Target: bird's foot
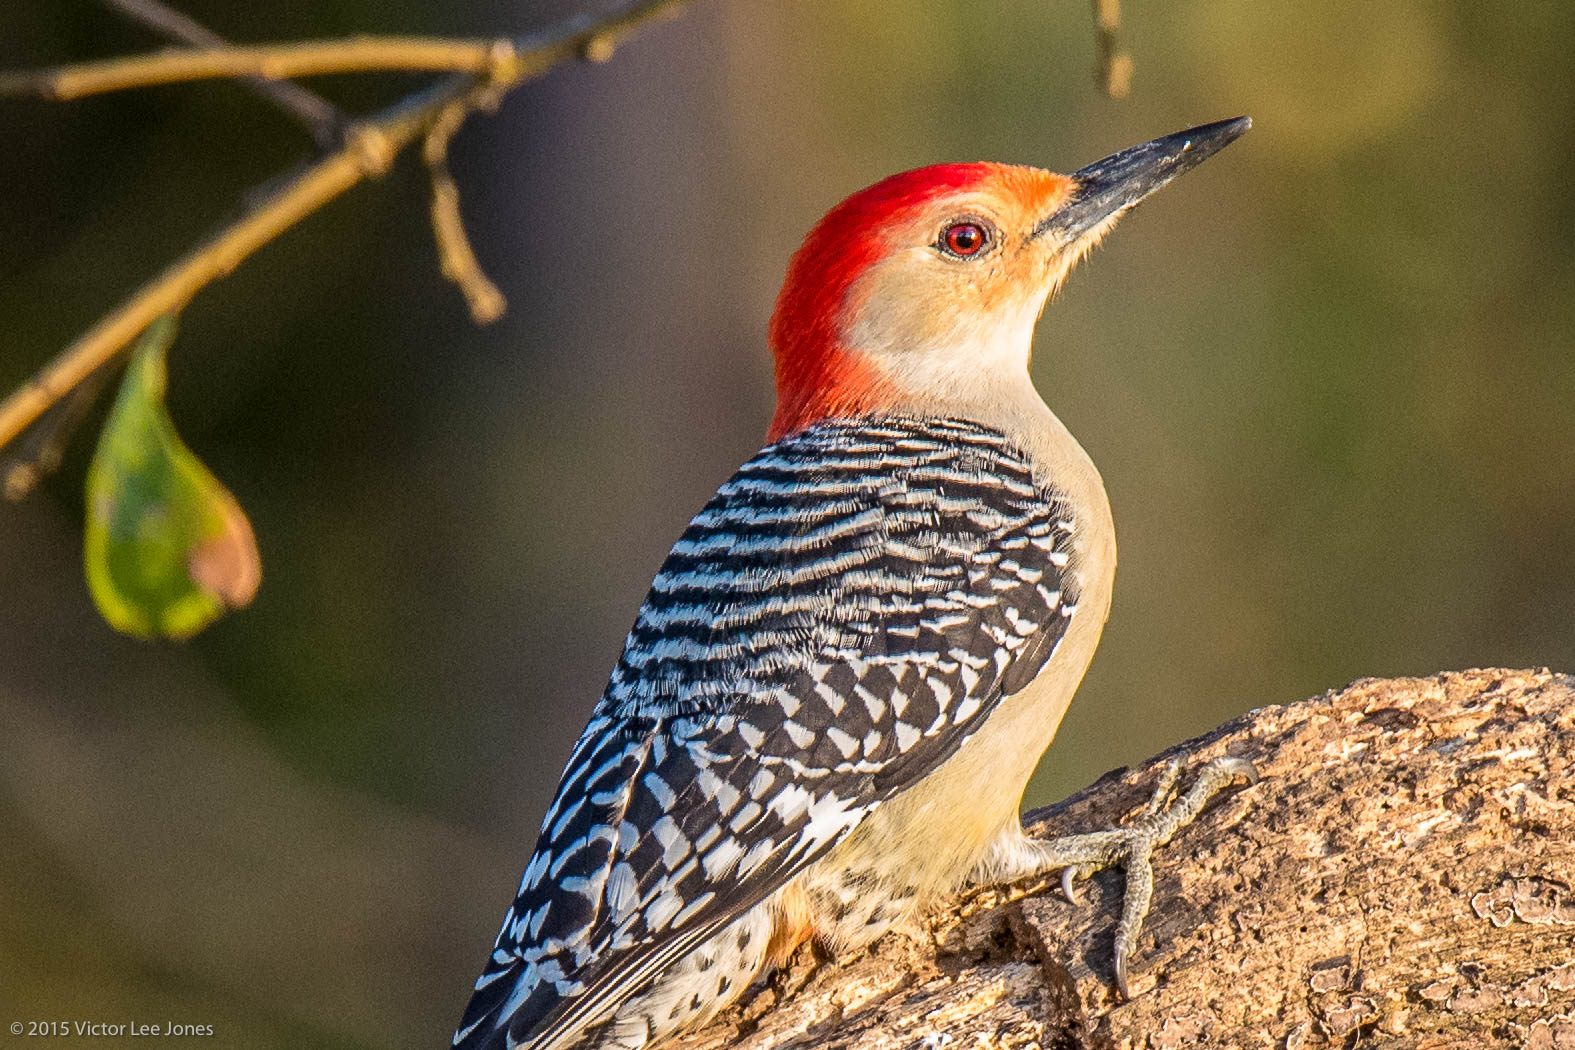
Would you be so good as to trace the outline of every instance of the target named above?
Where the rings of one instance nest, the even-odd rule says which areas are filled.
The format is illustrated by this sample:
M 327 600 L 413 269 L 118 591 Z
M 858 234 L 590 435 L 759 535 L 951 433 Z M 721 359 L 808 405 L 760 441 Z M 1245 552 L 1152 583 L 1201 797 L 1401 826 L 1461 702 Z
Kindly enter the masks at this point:
M 1181 763 L 1173 759 L 1163 771 L 1147 805 L 1132 825 L 1044 840 L 1019 836 L 995 851 L 984 869 L 992 881 L 1006 882 L 1061 869 L 1061 887 L 1069 902 L 1078 903 L 1073 883 L 1117 864 L 1124 868 L 1126 884 L 1122 912 L 1116 927 L 1114 969 L 1116 986 L 1123 999 L 1131 999 L 1127 978 L 1127 963 L 1150 906 L 1153 891 L 1152 852 L 1170 841 L 1177 831 L 1195 819 L 1211 798 L 1241 775 L 1256 784 L 1259 775 L 1249 761 L 1228 756 L 1206 763 L 1187 793 L 1171 802 Z

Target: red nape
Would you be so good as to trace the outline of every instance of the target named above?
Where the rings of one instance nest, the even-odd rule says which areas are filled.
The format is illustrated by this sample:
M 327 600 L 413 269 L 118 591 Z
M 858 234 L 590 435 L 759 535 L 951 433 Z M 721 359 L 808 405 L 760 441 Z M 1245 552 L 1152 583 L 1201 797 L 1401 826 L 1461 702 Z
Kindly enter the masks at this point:
M 823 418 L 864 414 L 877 409 L 890 393 L 876 367 L 853 354 L 843 342 L 843 307 L 854 280 L 889 250 L 884 234 L 889 227 L 941 195 L 969 190 L 1000 179 L 1008 166 L 985 162 L 936 165 L 893 175 L 853 195 L 834 207 L 811 231 L 793 257 L 769 327 L 769 341 L 775 359 L 777 408 L 767 439 L 774 441 Z

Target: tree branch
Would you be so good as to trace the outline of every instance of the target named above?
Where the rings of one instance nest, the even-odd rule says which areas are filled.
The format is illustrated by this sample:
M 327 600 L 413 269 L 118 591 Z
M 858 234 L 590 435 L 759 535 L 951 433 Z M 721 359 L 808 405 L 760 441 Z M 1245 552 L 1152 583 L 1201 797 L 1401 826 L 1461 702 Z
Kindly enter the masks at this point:
M 674 15 L 691 0 L 624 0 L 607 13 L 577 15 L 543 31 L 497 45 L 448 41 L 451 56 L 469 55 L 473 71 L 449 77 L 348 128 L 342 146 L 289 179 L 244 215 L 140 288 L 61 353 L 0 406 L 0 447 L 4 447 L 60 398 L 116 357 L 140 331 L 162 314 L 179 311 L 200 289 L 229 273 L 260 248 L 355 185 L 386 170 L 403 149 L 432 132 L 445 113 L 470 114 L 561 63 L 574 59 L 605 60 L 622 40 L 651 19 Z M 360 38 L 349 42 L 350 52 L 369 63 L 382 45 L 383 65 L 367 64 L 357 68 L 413 68 L 393 63 L 410 59 L 414 52 L 400 50 L 401 43 Z M 307 52 L 317 48 L 318 61 L 336 45 L 298 45 Z M 256 66 L 229 68 L 221 75 L 263 72 Z M 270 67 L 273 75 L 297 75 L 297 66 L 282 73 Z M 220 59 L 247 51 L 216 53 Z M 10 75 L 12 84 L 31 75 Z M 487 61 L 474 61 L 483 50 Z
M 1096 39 L 1097 61 L 1095 79 L 1100 88 L 1112 99 L 1121 99 L 1129 95 L 1134 61 L 1119 45 L 1118 36 L 1120 28 L 1120 0 L 1092 0 Z
M 506 298 L 482 270 L 466 233 L 461 212 L 458 186 L 451 174 L 447 160 L 448 143 L 470 113 L 464 106 L 456 104 L 443 110 L 424 140 L 422 152 L 432 188 L 430 214 L 442 274 L 459 288 L 465 299 L 473 320 L 478 324 L 488 324 L 500 318 L 507 307 Z
M 37 95 L 58 100 L 71 100 L 120 90 L 209 79 L 226 79 L 254 76 L 277 80 L 306 76 L 384 71 L 425 72 L 461 72 L 479 75 L 497 74 L 504 80 L 515 57 L 512 41 L 408 37 L 356 36 L 342 39 L 240 47 L 172 49 L 152 54 L 0 74 L 0 95 Z

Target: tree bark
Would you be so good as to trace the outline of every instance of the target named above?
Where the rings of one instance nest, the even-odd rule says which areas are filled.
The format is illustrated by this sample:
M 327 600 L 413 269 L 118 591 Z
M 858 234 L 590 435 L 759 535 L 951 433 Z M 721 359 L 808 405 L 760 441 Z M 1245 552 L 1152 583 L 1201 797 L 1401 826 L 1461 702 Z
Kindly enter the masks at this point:
M 1111 985 L 1113 931 L 1123 885 L 1119 870 L 1080 883 L 1082 904 L 1063 901 L 1054 881 L 969 893 L 934 910 L 911 933 L 893 933 L 857 957 L 819 962 L 807 950 L 754 996 L 685 1043 L 685 1050 L 763 1050 L 814 1045 L 825 1050 L 1254 1047 L 1575 1048 L 1575 678 L 1543 671 L 1476 670 L 1415 679 L 1367 680 L 1296 704 L 1253 711 L 1130 772 L 1116 771 L 1068 800 L 1027 816 L 1030 829 L 1046 836 L 1107 826 L 1140 809 L 1166 760 L 1181 755 L 1183 790 L 1200 763 L 1225 754 L 1249 758 L 1264 777 L 1256 786 L 1227 790 L 1155 857 L 1156 896 L 1130 965 L 1133 1001 L 1118 1001 Z

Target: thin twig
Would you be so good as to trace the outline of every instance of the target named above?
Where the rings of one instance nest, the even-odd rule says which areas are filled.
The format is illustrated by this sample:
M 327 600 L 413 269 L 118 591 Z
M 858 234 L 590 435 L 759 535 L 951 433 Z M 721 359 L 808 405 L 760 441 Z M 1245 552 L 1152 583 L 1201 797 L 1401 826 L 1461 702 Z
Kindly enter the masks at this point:
M 291 82 L 253 75 L 240 78 L 248 88 L 292 117 L 309 131 L 321 149 L 329 149 L 336 145 L 348 119 L 332 102 L 314 92 Z M 131 19 L 175 41 L 206 49 L 230 48 L 229 42 L 197 21 L 157 0 L 101 0 L 104 4 Z
M 1120 0 L 1092 0 L 1096 32 L 1097 62 L 1095 81 L 1109 97 L 1116 99 L 1125 98 L 1129 92 L 1134 68 L 1132 57 L 1120 48 L 1118 40 L 1120 25 Z
M 358 36 L 336 40 L 224 48 L 172 49 L 146 55 L 0 74 L 0 95 L 39 95 L 61 101 L 114 91 L 198 80 L 258 76 L 275 81 L 304 76 L 378 71 L 453 72 L 492 75 L 500 65 L 506 66 L 513 56 L 510 41 L 433 38 Z
M 449 106 L 439 115 L 423 144 L 423 158 L 428 170 L 432 188 L 431 221 L 437 246 L 442 274 L 458 287 L 466 300 L 472 319 L 478 324 L 489 324 L 502 316 L 507 306 L 506 298 L 481 268 L 466 232 L 460 208 L 459 191 L 447 164 L 447 151 L 450 140 L 469 116 L 470 110 L 460 102 Z
M 509 42 L 510 60 L 498 79 L 463 74 L 446 78 L 349 129 L 343 146 L 287 181 L 250 211 L 132 294 L 0 405 L 0 448 L 7 444 L 60 398 L 108 362 L 159 315 L 178 311 L 202 288 L 226 274 L 267 243 L 356 184 L 387 169 L 399 152 L 431 131 L 444 111 L 455 105 L 470 113 L 561 63 L 578 58 L 606 59 L 616 44 L 649 20 L 674 15 L 692 0 L 624 0 L 606 14 L 574 16 L 549 29 Z
M 70 438 L 96 401 L 99 393 L 116 370 L 112 365 L 106 365 L 83 380 L 57 402 L 11 446 L 0 450 L 0 490 L 6 499 L 16 501 L 23 499 L 47 476 L 59 466 Z

